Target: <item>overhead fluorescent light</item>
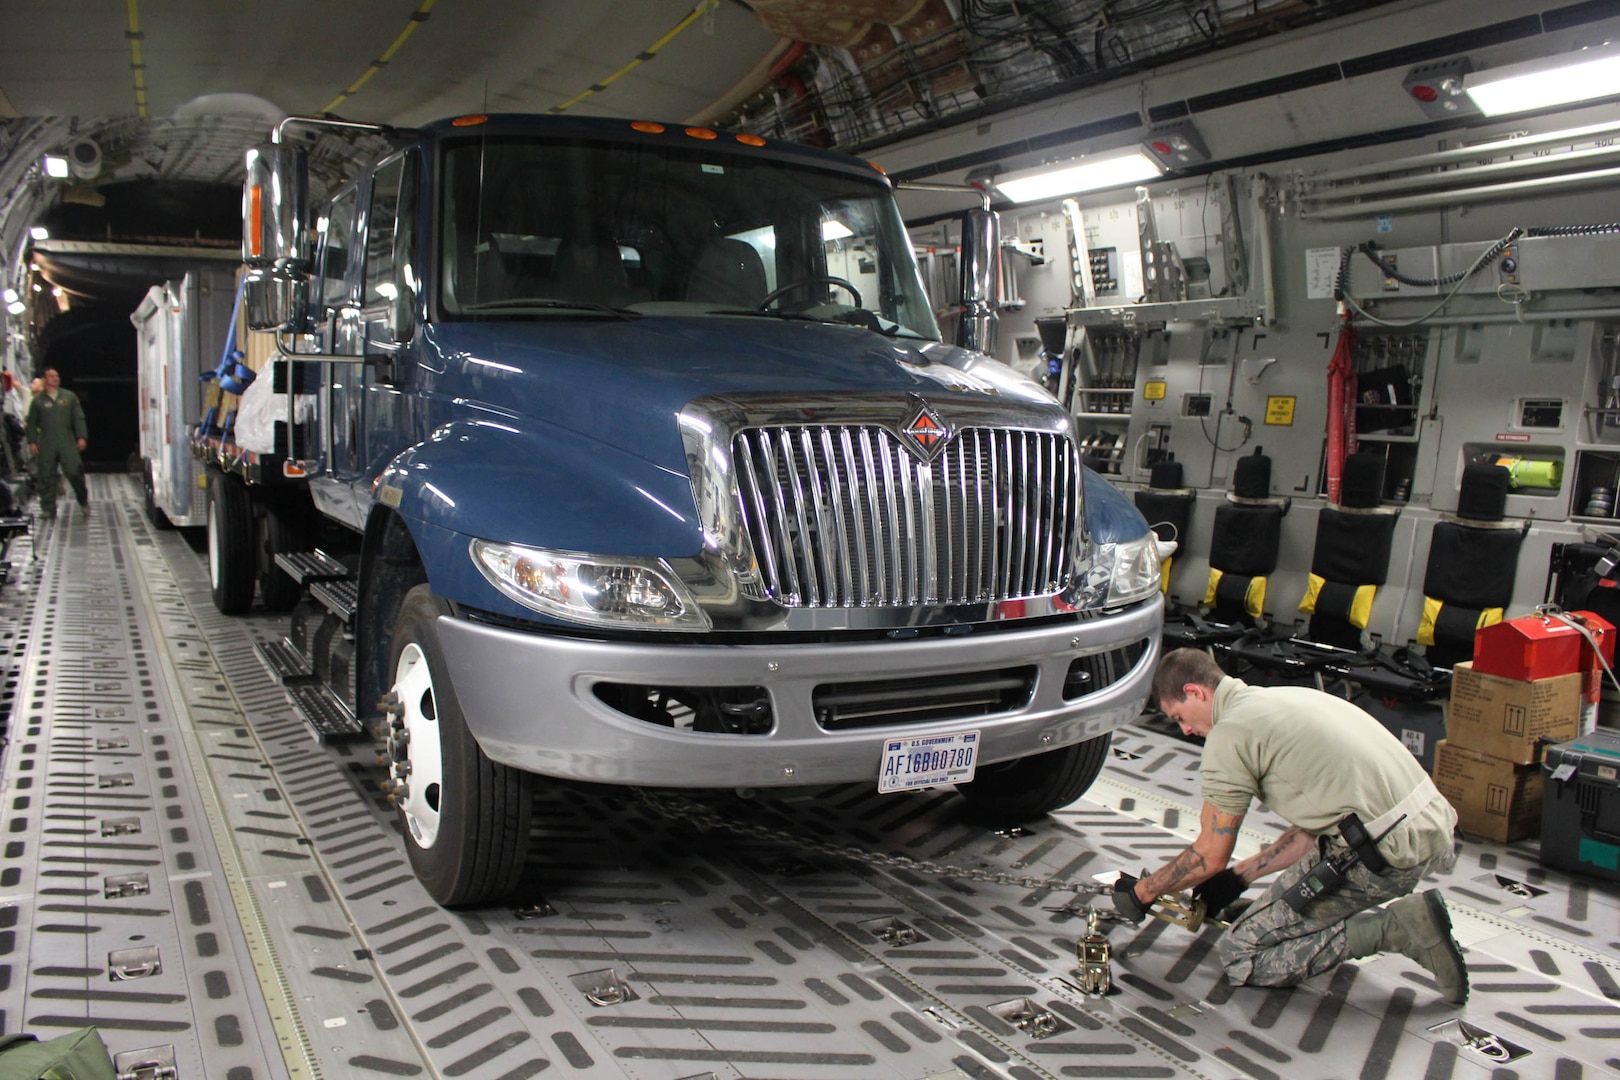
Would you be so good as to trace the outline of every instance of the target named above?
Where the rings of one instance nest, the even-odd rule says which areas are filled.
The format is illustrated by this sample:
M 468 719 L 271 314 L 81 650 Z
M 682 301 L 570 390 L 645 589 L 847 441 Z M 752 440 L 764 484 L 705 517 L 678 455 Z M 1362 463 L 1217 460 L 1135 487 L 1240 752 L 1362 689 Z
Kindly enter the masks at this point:
M 1495 116 L 1620 95 L 1620 49 L 1608 45 L 1467 74 L 1462 81 L 1466 93 L 1484 115 Z
M 26 309 L 25 303 L 19 301 L 13 301 L 7 305 L 6 310 L 13 315 L 21 315 Z
M 43 159 L 44 170 L 47 176 L 60 179 L 67 178 L 70 174 L 70 163 L 66 157 L 46 154 Z
M 0 300 L 7 304 L 14 303 L 19 299 L 19 295 L 15 289 L 11 288 L 6 288 L 0 294 Z
M 1028 203 L 1091 191 L 1119 187 L 1157 178 L 1163 174 L 1161 166 L 1142 150 L 1133 148 L 1125 153 L 1085 159 L 998 181 L 996 185 L 1005 197 L 1015 203 Z
M 41 241 L 48 240 L 50 235 L 48 229 L 43 226 L 32 226 L 29 230 L 30 237 L 36 241 Z

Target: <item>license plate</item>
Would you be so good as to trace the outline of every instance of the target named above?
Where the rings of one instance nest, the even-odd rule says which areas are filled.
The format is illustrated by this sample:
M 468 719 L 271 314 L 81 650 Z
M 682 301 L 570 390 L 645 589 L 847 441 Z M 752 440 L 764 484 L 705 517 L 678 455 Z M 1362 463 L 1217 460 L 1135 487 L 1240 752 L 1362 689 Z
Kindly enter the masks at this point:
M 879 793 L 913 790 L 945 784 L 963 783 L 972 780 L 975 771 L 979 732 L 969 731 L 946 735 L 921 736 L 890 740 L 885 743 L 880 768 Z

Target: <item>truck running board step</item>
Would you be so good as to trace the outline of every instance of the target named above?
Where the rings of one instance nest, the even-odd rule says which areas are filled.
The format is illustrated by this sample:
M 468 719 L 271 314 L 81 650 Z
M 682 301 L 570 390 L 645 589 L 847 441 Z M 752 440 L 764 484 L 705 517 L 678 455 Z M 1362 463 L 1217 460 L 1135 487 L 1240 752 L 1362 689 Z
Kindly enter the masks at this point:
M 320 683 L 304 683 L 285 688 L 295 709 L 318 742 L 323 743 L 334 740 L 367 736 L 366 728 L 349 711 L 328 687 Z
M 311 552 L 276 553 L 274 562 L 301 586 L 313 581 L 341 580 L 350 577 L 350 571 L 341 563 L 319 549 Z
M 323 605 L 346 625 L 350 625 L 358 605 L 358 585 L 352 579 L 320 581 L 310 585 L 309 590 L 310 596 Z
M 303 654 L 286 640 L 261 642 L 256 645 L 257 655 L 269 674 L 285 687 L 314 680 L 316 676 Z

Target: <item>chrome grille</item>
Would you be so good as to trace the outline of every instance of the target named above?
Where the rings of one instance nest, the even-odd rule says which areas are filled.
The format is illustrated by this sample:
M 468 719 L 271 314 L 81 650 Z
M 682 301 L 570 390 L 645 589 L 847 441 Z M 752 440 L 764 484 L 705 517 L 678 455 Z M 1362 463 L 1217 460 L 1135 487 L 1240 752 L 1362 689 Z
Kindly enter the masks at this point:
M 1053 594 L 1068 585 L 1080 486 L 1079 465 L 1071 442 L 1064 434 L 970 428 L 960 432 L 931 464 L 919 461 L 891 432 L 881 427 L 808 425 L 749 429 L 736 433 L 732 446 L 745 526 L 771 596 L 786 606 L 822 608 L 984 603 Z

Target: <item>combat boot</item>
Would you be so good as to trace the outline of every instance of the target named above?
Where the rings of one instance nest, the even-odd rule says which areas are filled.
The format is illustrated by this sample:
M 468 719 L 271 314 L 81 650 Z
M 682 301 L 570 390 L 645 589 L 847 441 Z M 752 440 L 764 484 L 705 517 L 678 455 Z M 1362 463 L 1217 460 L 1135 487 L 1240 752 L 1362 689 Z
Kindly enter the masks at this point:
M 1438 890 L 1429 890 L 1421 894 L 1408 895 L 1389 904 L 1382 911 L 1355 916 L 1346 926 L 1346 940 L 1349 959 L 1381 952 L 1399 952 L 1432 973 L 1441 994 L 1449 1001 L 1460 1004 L 1466 1001 L 1469 989 L 1466 965 L 1452 933 L 1451 921 L 1443 896 Z

